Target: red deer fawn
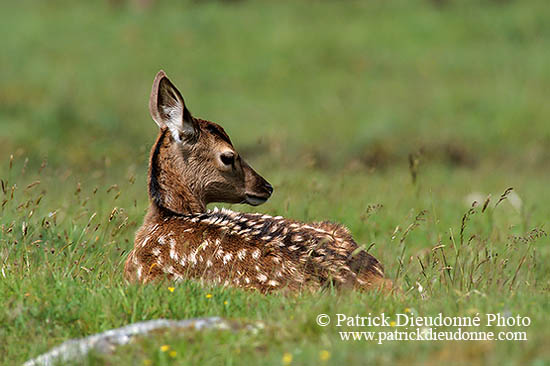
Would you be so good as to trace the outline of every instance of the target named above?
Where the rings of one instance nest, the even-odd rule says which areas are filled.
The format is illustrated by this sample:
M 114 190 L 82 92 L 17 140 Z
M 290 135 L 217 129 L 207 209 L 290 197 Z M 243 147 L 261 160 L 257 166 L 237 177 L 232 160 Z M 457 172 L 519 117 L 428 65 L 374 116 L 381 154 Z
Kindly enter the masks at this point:
M 125 277 L 131 281 L 147 282 L 163 276 L 176 280 L 191 278 L 224 285 L 258 290 L 264 293 L 280 289 L 297 290 L 308 289 L 315 290 L 331 284 L 337 287 L 364 289 L 392 286 L 385 280 L 382 265 L 371 255 L 359 248 L 346 228 L 329 222 L 305 223 L 262 214 L 234 212 L 226 209 L 207 211 L 205 206 L 212 202 L 245 203 L 255 206 L 265 202 L 273 191 L 272 186 L 251 168 L 237 152 L 222 127 L 215 123 L 193 117 L 186 107 L 182 95 L 161 70 L 155 77 L 149 104 L 151 116 L 161 129 L 150 154 L 148 185 L 150 206 L 143 224 L 136 234 L 134 247 L 125 264 Z

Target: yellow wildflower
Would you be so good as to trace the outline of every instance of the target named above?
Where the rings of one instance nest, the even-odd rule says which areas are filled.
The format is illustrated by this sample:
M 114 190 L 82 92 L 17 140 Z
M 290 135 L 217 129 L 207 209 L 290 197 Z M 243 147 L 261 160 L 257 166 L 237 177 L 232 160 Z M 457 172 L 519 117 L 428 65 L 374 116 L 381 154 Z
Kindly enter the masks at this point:
M 293 358 L 291 353 L 286 352 L 283 354 L 282 361 L 283 365 L 289 365 L 292 361 Z
M 322 361 L 328 361 L 326 360 L 330 359 L 331 354 L 330 353 L 328 350 L 322 350 L 319 354 L 319 359 Z
M 396 322 L 395 321 L 391 321 L 390 324 L 391 327 L 395 327 L 396 326 Z
M 164 352 L 168 351 L 170 348 L 170 346 L 168 345 L 162 345 L 160 348 L 161 351 Z
M 207 294 L 206 297 L 207 298 L 209 299 L 212 298 L 213 295 L 211 294 Z
M 177 356 L 177 352 L 175 351 L 171 351 L 169 354 L 170 357 L 175 358 Z
M 226 301 L 228 300 L 224 301 L 224 305 L 228 305 L 228 301 Z
M 170 292 L 174 292 L 175 288 L 176 287 L 168 287 L 168 289 Z
M 405 308 L 404 312 L 405 311 L 407 313 L 411 312 L 411 309 L 409 308 Z

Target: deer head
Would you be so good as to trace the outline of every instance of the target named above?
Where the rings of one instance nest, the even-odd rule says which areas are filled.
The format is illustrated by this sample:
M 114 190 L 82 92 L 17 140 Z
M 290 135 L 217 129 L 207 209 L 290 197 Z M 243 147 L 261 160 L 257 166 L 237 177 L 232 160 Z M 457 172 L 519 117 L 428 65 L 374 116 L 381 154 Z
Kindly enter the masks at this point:
M 160 128 L 157 140 L 151 152 L 149 175 L 149 190 L 150 198 L 157 207 L 181 214 L 204 212 L 209 202 L 246 203 L 254 206 L 265 202 L 270 196 L 273 190 L 272 186 L 251 168 L 235 149 L 223 128 L 215 123 L 193 117 L 186 106 L 182 95 L 161 69 L 155 77 L 149 103 L 149 107 L 152 118 Z

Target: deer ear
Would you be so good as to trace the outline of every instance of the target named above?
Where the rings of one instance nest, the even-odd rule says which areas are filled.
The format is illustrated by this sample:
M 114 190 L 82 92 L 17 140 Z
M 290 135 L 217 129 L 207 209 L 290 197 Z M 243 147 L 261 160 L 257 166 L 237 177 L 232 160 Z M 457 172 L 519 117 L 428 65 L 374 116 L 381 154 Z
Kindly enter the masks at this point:
M 186 108 L 183 97 L 176 87 L 170 81 L 162 70 L 157 73 L 154 80 L 149 103 L 150 114 L 159 127 L 168 127 L 172 135 L 176 141 L 181 142 L 183 138 L 188 139 L 197 133 L 195 123 L 188 109 Z

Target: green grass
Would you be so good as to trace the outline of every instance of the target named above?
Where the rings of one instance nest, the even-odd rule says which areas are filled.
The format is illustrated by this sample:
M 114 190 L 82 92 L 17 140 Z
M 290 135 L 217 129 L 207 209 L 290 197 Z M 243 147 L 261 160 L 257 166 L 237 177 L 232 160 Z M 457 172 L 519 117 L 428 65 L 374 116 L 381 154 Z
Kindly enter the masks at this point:
M 0 59 L 0 231 L 0 364 L 19 364 L 65 341 L 146 319 L 222 316 L 244 324 L 261 320 L 264 329 L 177 334 L 169 332 L 141 339 L 108 355 L 91 355 L 87 361 L 91 365 L 267 364 L 278 365 L 292 354 L 292 365 L 323 364 L 548 364 L 550 250 L 546 233 L 550 207 L 547 183 L 550 178 L 550 110 L 547 99 L 550 82 L 550 9 L 544 1 L 506 2 L 486 1 L 453 2 L 441 7 L 429 1 L 355 2 L 268 1 L 159 3 L 146 11 L 130 6 L 114 8 L 105 3 L 24 1 L 2 4 L 4 44 Z M 147 100 L 153 76 L 162 67 L 182 91 L 193 114 L 221 123 L 250 164 L 275 186 L 274 196 L 257 211 L 304 220 L 329 220 L 346 224 L 359 242 L 380 259 L 401 292 L 393 297 L 375 293 L 339 293 L 330 289 L 319 294 L 267 295 L 183 282 L 171 293 L 167 282 L 144 286 L 129 285 L 122 280 L 123 263 L 146 210 L 146 160 L 157 129 L 148 116 Z M 422 316 L 465 316 L 495 313 L 529 316 L 532 322 L 526 330 L 528 342 L 341 342 L 337 326 L 320 327 L 314 323 L 317 314 L 397 314 L 408 308 Z M 407 160 L 410 153 L 419 159 L 416 184 L 412 182 Z M 512 195 L 494 207 L 506 188 L 514 187 Z M 329 351 L 329 360 L 320 361 L 320 352 Z M 490 204 L 483 213 L 481 207 L 490 193 Z M 173 356 L 159 348 L 169 344 Z M 232 209 L 253 211 L 251 207 L 236 206 Z M 474 198 L 479 204 L 468 214 Z

